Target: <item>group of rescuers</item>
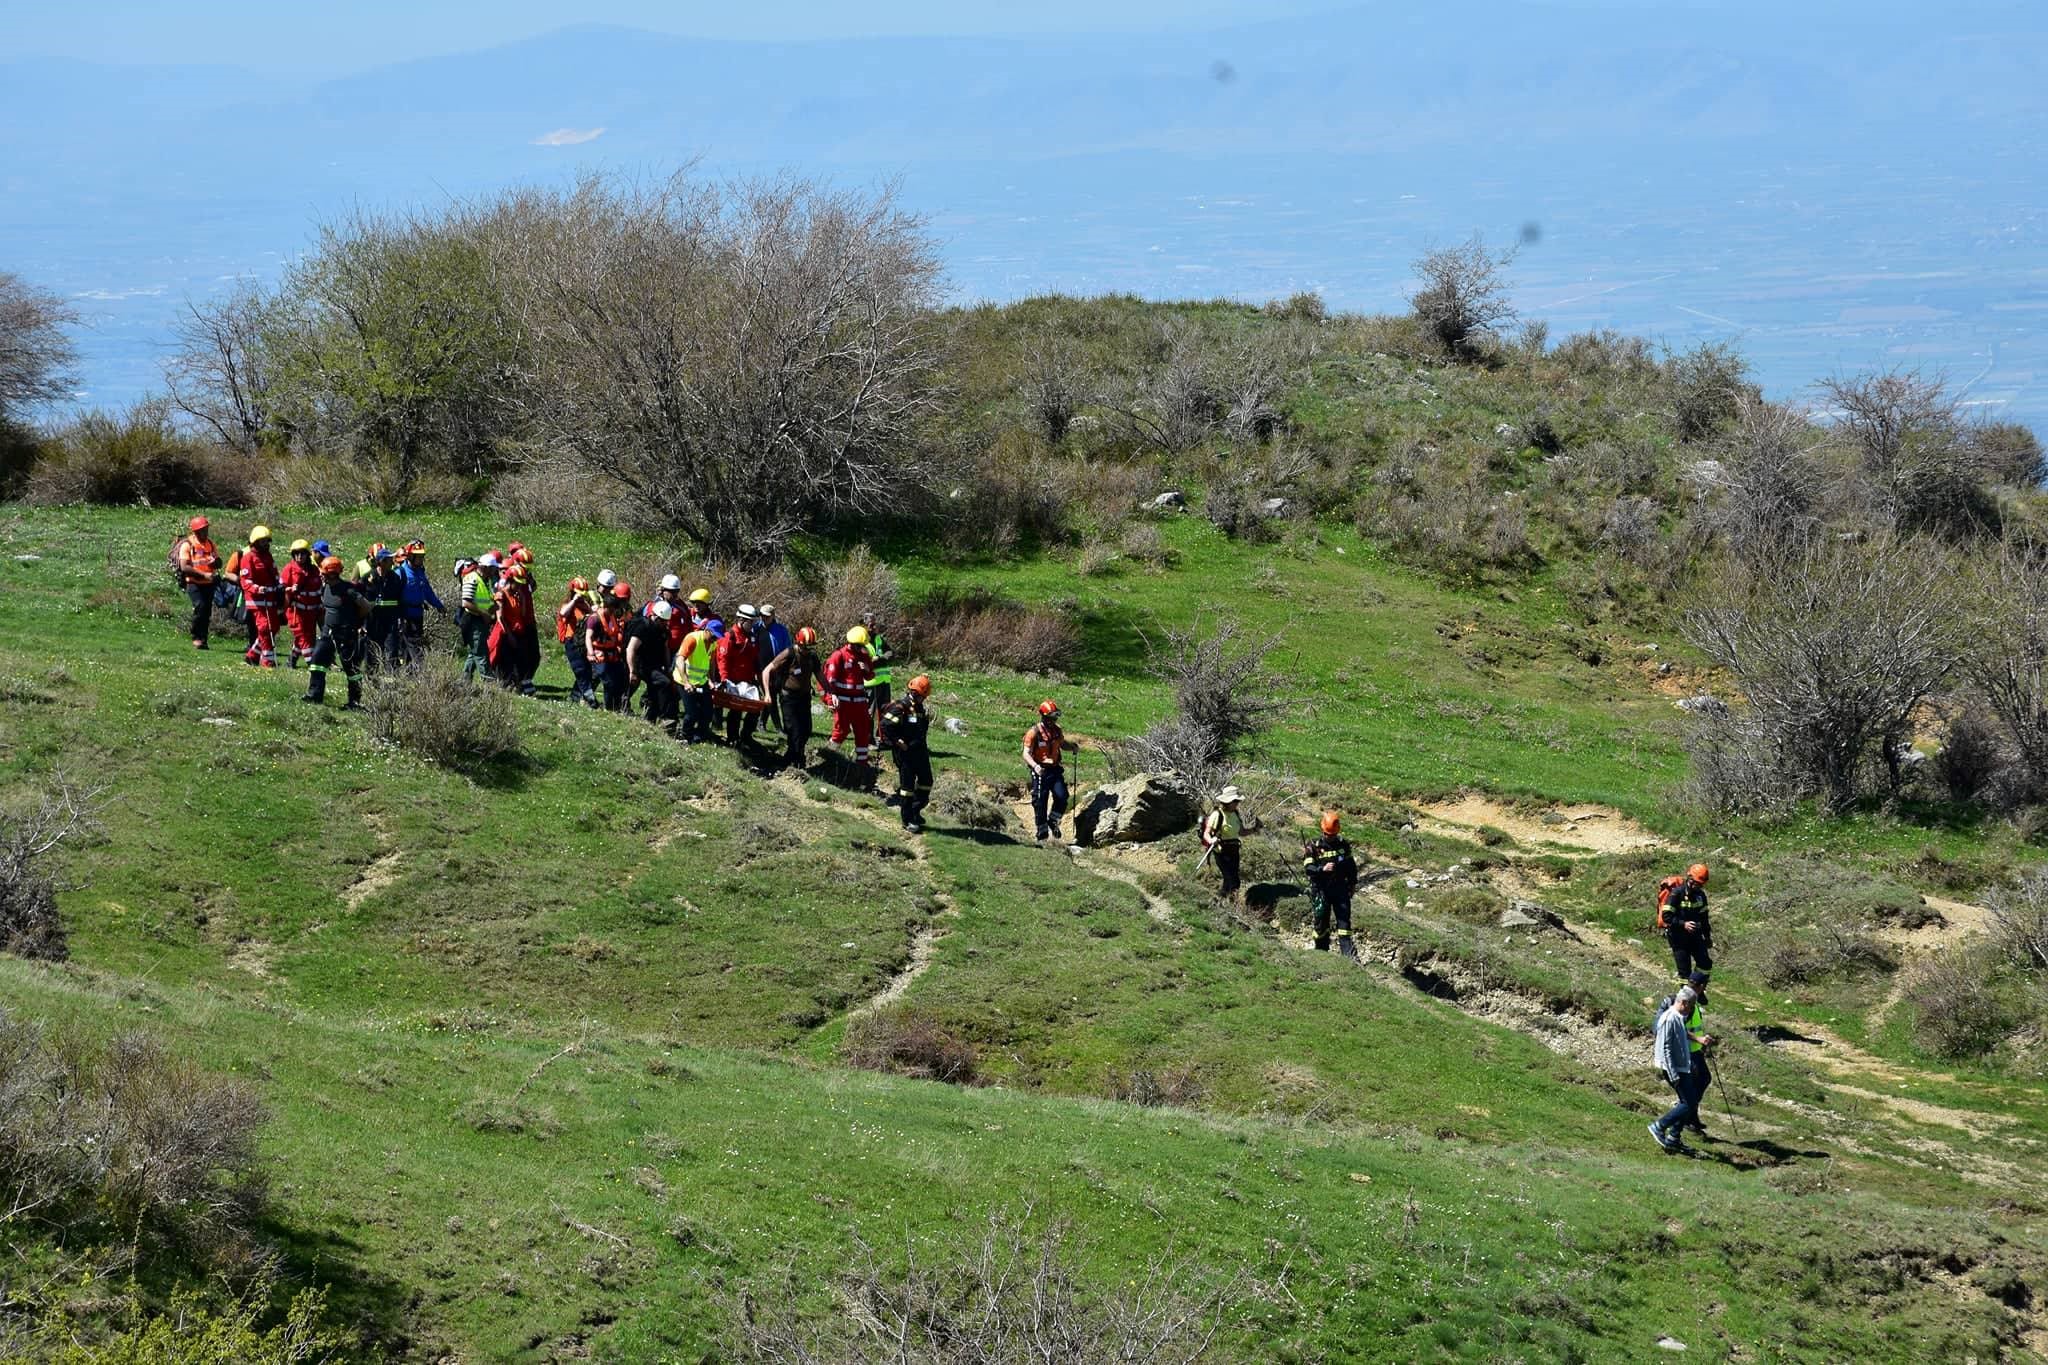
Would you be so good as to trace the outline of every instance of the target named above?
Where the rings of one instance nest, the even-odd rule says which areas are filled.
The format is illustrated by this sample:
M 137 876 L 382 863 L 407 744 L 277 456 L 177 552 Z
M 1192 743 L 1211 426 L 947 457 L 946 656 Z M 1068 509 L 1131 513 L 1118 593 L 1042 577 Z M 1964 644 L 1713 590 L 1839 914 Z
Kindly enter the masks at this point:
M 805 767 L 815 689 L 832 715 L 831 744 L 854 740 L 854 762 L 872 784 L 877 736 L 897 767 L 903 828 L 918 833 L 931 795 L 929 676 L 912 677 L 900 699 L 892 695 L 892 650 L 873 612 L 864 612 L 836 650 L 821 660 L 816 629 L 782 625 L 772 605 L 741 604 L 731 624 L 718 617 L 708 588 L 684 593 L 681 578 L 671 573 L 636 611 L 632 587 L 605 568 L 592 580 L 572 576 L 554 613 L 556 635 L 573 678 L 570 701 L 622 712 L 638 689 L 645 718 L 691 744 L 713 740 L 713 711 L 725 707 L 724 741 L 733 746 L 754 743 L 758 723 L 781 730 L 785 765 Z M 171 566 L 191 605 L 190 636 L 194 649 L 208 649 L 212 612 L 225 587 L 239 591 L 247 616 L 246 663 L 275 669 L 279 637 L 290 631 L 289 666 L 310 672 L 304 702 L 322 704 L 331 668 L 345 673 L 348 708 L 358 707 L 366 661 L 393 668 L 422 655 L 425 611 L 449 612 L 429 579 L 424 543 L 376 544 L 351 569 L 328 541 L 294 540 L 280 564 L 268 526 L 254 526 L 245 546 L 223 557 L 203 516 L 194 516 L 171 550 Z M 1682 985 L 1657 1019 L 1654 1061 L 1678 1100 L 1649 1130 L 1666 1151 L 1682 1151 L 1683 1129 L 1704 1133 L 1698 1106 L 1711 1077 L 1707 1056 L 1715 1041 L 1702 1027 L 1712 943 L 1704 863 L 1659 883 L 1658 912 Z M 507 688 L 531 695 L 541 658 L 532 551 L 517 542 L 455 561 L 456 606 L 467 676 L 487 674 Z M 1336 811 L 1322 814 L 1319 835 L 1303 846 L 1301 868 L 1311 887 L 1316 948 L 1356 956 L 1350 915 L 1360 869 Z M 1079 748 L 1062 730 L 1058 704 L 1047 698 L 1021 743 L 1037 840 L 1058 839 L 1070 799 L 1063 758 Z M 1199 827 L 1205 862 L 1215 860 L 1226 900 L 1240 893 L 1241 841 L 1249 827 L 1240 790 L 1232 784 L 1219 791 Z

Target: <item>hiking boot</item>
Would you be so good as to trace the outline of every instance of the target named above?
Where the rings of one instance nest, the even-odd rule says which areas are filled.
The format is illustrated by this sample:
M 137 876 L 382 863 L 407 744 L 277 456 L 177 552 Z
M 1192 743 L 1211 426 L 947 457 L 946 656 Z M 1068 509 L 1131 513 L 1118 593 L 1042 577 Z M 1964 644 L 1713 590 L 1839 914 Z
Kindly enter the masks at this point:
M 1663 1151 L 1669 1154 L 1676 1154 L 1684 1150 L 1683 1145 L 1677 1139 L 1666 1134 L 1655 1121 L 1647 1125 L 1647 1130 Z
M 1695 1121 L 1685 1125 L 1686 1130 L 1696 1135 L 1703 1140 L 1712 1140 L 1711 1136 L 1702 1124 Z
M 1339 938 L 1339 950 L 1342 956 L 1355 960 L 1358 955 L 1354 941 L 1348 934 Z
M 309 692 L 301 695 L 300 700 L 306 704 L 317 705 L 315 706 L 324 704 L 324 697 L 315 695 Z
M 1316 951 L 1328 951 L 1330 948 L 1330 940 L 1326 937 L 1318 937 L 1313 944 Z

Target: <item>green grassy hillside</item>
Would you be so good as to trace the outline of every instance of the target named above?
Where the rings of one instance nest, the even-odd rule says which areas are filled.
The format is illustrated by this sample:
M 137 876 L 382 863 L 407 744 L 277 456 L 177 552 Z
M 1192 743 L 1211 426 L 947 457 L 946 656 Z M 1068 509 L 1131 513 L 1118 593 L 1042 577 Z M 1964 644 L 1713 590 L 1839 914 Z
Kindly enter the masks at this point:
M 104 836 L 66 855 L 69 964 L 0 960 L 0 1000 L 81 1039 L 143 1028 L 218 1072 L 252 1078 L 269 1107 L 267 1236 L 285 1251 L 286 1283 L 328 1286 L 328 1316 L 368 1359 L 730 1359 L 741 1292 L 823 1322 L 856 1239 L 899 1253 L 968 1244 L 990 1214 L 1072 1219 L 1086 1282 L 1110 1293 L 1167 1252 L 1235 1281 L 1217 1351 L 1239 1359 L 1643 1359 L 1667 1336 L 1707 1359 L 2044 1359 L 2042 1175 L 2048 1104 L 2034 1078 L 1927 1056 L 1888 974 L 1773 987 L 1757 946 L 1786 926 L 1782 886 L 1965 898 L 2028 853 L 2013 830 L 1867 815 L 1836 825 L 1710 826 L 1677 805 L 1679 714 L 1649 658 L 1695 667 L 1672 638 L 1589 621 L 1545 581 L 1456 589 L 1401 567 L 1350 528 L 1299 527 L 1279 544 L 1247 545 L 1190 516 L 1160 527 L 1167 558 L 1083 575 L 1061 549 L 996 561 L 897 553 L 905 595 L 972 585 L 1075 613 L 1085 638 L 1073 678 L 937 669 L 942 799 L 922 841 L 899 834 L 891 811 L 818 775 L 762 778 L 723 749 L 686 750 L 633 720 L 519 701 L 525 759 L 467 778 L 371 740 L 357 717 L 298 704 L 299 677 L 188 649 L 159 563 L 183 511 L 0 510 L 0 778 L 22 789 L 61 771 L 109 786 Z M 1231 913 L 1194 871 L 1193 840 L 1075 855 L 1031 844 L 1018 816 L 1017 734 L 1050 688 L 1083 738 L 1082 784 L 1105 776 L 1103 744 L 1143 728 L 1168 702 L 1143 671 L 1143 632 L 1222 614 L 1286 631 L 1278 660 L 1299 703 L 1265 757 L 1301 788 L 1246 857 L 1271 923 Z M 1713 1013 L 1731 1036 L 1709 1144 L 1690 1162 L 1659 1154 L 1642 1128 L 1667 1102 L 1648 1065 L 1648 1022 L 1666 974 L 1644 908 L 1659 871 L 1710 851 L 1724 954 Z M 1359 901 L 1363 962 L 1306 952 L 1284 834 L 1322 804 L 1340 805 L 1382 875 Z M 504 526 L 472 513 L 279 515 L 285 533 L 424 534 L 437 553 L 523 537 L 548 582 L 658 548 L 614 532 Z M 956 1086 L 847 1068 L 849 1033 L 908 1018 L 972 1044 L 977 1083 Z M 1560 911 L 1567 930 L 1498 928 L 1509 897 Z M 966 800 L 1010 812 L 1004 829 L 968 829 L 945 812 Z M 28 1255 L 34 1223 L 7 1222 L 0 1239 Z M 1937 925 L 1899 948 L 1913 954 L 1950 940 Z

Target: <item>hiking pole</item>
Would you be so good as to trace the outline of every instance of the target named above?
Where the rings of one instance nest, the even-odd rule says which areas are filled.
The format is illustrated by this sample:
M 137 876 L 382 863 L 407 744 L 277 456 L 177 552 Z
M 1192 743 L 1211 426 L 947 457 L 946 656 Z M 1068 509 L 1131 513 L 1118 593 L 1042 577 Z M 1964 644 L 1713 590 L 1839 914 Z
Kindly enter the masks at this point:
M 1724 1109 L 1728 1114 L 1730 1125 L 1731 1135 L 1740 1136 L 1731 1104 L 1725 1090 L 1725 1085 L 1718 1070 L 1712 1073 L 1715 1086 L 1722 1096 L 1724 1103 Z

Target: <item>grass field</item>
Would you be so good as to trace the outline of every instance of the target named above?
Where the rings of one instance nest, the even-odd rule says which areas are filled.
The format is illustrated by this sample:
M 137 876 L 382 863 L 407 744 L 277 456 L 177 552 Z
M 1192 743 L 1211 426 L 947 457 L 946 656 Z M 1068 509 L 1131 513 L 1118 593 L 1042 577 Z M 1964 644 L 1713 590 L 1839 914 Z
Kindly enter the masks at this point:
M 298 704 L 303 679 L 184 644 L 160 558 L 184 511 L 0 510 L 0 779 L 27 788 L 59 769 L 110 788 L 104 835 L 66 857 L 70 964 L 0 961 L 0 1000 L 85 1038 L 144 1028 L 217 1071 L 253 1078 L 269 1106 L 270 1234 L 370 1359 L 730 1359 L 738 1295 L 794 1270 L 793 1310 L 825 1322 L 850 1248 L 963 1245 L 992 1213 L 1073 1219 L 1088 1282 L 1110 1291 L 1167 1253 L 1236 1280 L 1219 1349 L 1242 1359 L 1640 1359 L 1667 1335 L 1712 1360 L 2042 1359 L 2044 1100 L 2036 1078 L 1926 1057 L 1884 980 L 1771 990 L 1743 950 L 1786 912 L 1761 896 L 1792 851 L 1928 892 L 1926 852 L 1993 874 L 2030 854 L 2012 830 L 1868 815 L 1824 826 L 1708 827 L 1677 804 L 1680 716 L 1645 659 L 1688 661 L 1680 644 L 1587 626 L 1544 590 L 1456 592 L 1396 567 L 1348 530 L 1296 528 L 1277 546 L 1243 546 L 1192 517 L 1162 527 L 1173 562 L 1084 576 L 1062 555 L 963 565 L 906 555 L 893 561 L 910 597 L 943 583 L 1071 609 L 1085 626 L 1083 663 L 1067 681 L 977 670 L 938 673 L 940 770 L 1010 802 L 1029 705 L 1052 688 L 1086 740 L 1133 734 L 1168 704 L 1142 668 L 1145 633 L 1225 612 L 1285 632 L 1279 659 L 1299 702 L 1266 755 L 1318 803 L 1340 804 L 1385 877 L 1358 904 L 1367 963 L 1302 951 L 1283 838 L 1246 854 L 1277 900 L 1273 926 L 1232 915 L 1197 876 L 1188 835 L 1141 855 L 1038 848 L 1021 825 L 903 837 L 883 806 L 820 777 L 763 780 L 723 749 L 686 750 L 632 720 L 520 701 L 525 760 L 467 778 L 373 741 L 355 717 Z M 1715 860 L 1725 1079 L 1741 1114 L 1695 1162 L 1664 1158 L 1642 1129 L 1667 1101 L 1648 1069 L 1648 1025 L 1663 978 L 1645 908 L 1657 871 L 1701 851 Z M 544 583 L 652 548 L 616 534 L 435 514 L 302 525 L 346 542 L 424 534 L 436 560 L 517 534 L 536 550 Z M 961 1087 L 846 1069 L 841 1050 L 855 1015 L 892 982 L 907 1009 L 974 1045 L 980 1084 Z M 1540 812 L 1595 803 L 1671 844 L 1650 854 L 1607 848 Z M 1527 895 L 1562 913 L 1573 932 L 1503 933 L 1485 899 Z M 1464 788 L 1535 830 L 1479 835 L 1437 814 Z M 1164 1108 L 1108 1099 L 1140 1073 L 1180 1086 Z

